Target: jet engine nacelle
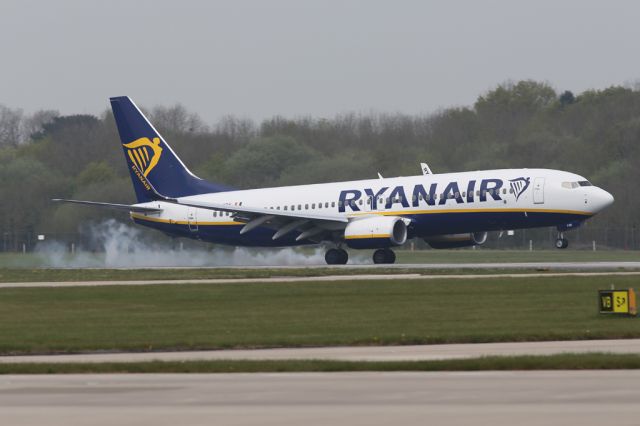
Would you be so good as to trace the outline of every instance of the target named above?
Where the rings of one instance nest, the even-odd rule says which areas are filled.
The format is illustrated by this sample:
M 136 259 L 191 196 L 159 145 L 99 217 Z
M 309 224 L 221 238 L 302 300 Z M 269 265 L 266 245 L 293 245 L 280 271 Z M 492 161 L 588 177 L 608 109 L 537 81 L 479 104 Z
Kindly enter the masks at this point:
M 434 236 L 425 238 L 425 240 L 433 249 L 442 249 L 466 247 L 470 246 L 481 245 L 485 243 L 488 236 L 488 232 L 474 232 L 476 233 L 453 234 Z
M 352 220 L 346 227 L 344 235 L 346 244 L 351 248 L 366 249 L 371 249 L 384 248 L 401 245 L 405 243 L 407 238 L 407 226 L 405 219 L 395 216 L 373 216 L 365 218 Z

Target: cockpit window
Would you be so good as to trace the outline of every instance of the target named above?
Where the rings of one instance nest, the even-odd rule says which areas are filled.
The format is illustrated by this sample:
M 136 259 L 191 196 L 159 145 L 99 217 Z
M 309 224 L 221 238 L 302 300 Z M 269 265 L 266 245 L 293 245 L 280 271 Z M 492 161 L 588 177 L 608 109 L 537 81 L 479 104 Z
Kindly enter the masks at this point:
M 592 184 L 588 181 L 579 181 L 577 182 L 562 182 L 561 187 L 569 189 L 573 189 L 581 187 L 592 186 Z

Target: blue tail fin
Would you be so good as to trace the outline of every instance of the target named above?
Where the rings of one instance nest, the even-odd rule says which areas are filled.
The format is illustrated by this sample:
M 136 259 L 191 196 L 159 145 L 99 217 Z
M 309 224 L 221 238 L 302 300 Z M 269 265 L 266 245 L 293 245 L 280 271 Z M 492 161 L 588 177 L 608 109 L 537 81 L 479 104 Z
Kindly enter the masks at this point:
M 189 171 L 162 137 L 137 107 L 129 97 L 110 97 L 111 105 L 138 202 L 148 202 L 157 198 L 152 188 L 164 196 L 176 197 L 231 190 L 227 186 L 210 183 L 199 178 Z

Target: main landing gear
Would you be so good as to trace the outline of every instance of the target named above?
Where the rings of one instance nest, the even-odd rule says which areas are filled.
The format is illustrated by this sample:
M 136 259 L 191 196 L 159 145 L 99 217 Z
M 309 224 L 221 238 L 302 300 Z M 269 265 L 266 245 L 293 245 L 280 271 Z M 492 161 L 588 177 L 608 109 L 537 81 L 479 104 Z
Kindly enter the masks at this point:
M 375 264 L 391 264 L 395 263 L 396 257 L 395 253 L 391 250 L 386 248 L 384 249 L 379 249 L 374 252 L 373 256 L 373 260 Z
M 332 265 L 338 265 L 342 264 L 343 265 L 347 263 L 348 259 L 348 254 L 345 249 L 336 248 L 332 248 L 327 251 L 325 255 L 325 260 L 327 264 Z
M 348 259 L 348 254 L 346 250 L 339 248 L 332 248 L 326 251 L 325 258 L 326 263 L 330 265 L 343 265 L 347 263 Z M 395 253 L 391 250 L 386 248 L 376 250 L 373 255 L 373 262 L 376 264 L 391 264 L 395 263 L 396 257 Z
M 555 243 L 555 247 L 558 249 L 565 249 L 568 247 L 569 243 L 568 239 L 564 238 L 563 232 L 559 232 L 558 235 L 557 239 Z

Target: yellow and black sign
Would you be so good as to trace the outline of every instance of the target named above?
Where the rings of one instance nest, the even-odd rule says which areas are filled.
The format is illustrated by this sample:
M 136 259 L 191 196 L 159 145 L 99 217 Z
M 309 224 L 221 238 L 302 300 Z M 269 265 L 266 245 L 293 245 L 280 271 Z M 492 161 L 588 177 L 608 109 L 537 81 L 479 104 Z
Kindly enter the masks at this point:
M 601 314 L 613 314 L 630 315 L 634 316 L 637 314 L 636 297 L 635 291 L 632 289 L 625 289 L 623 290 L 599 290 L 599 306 Z

